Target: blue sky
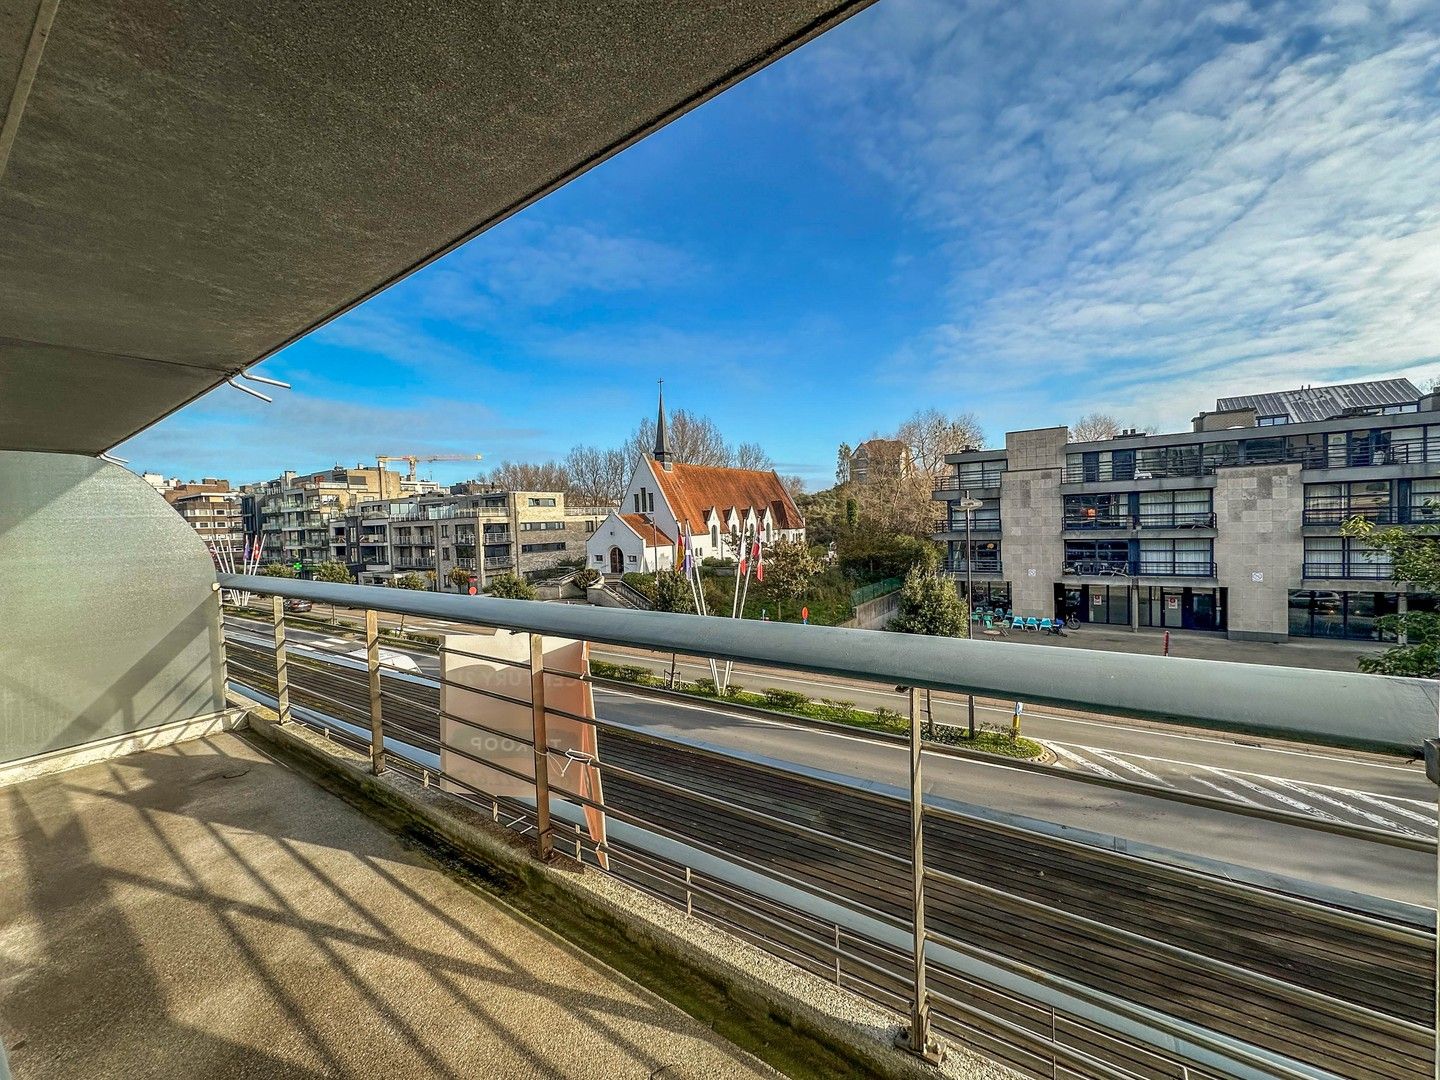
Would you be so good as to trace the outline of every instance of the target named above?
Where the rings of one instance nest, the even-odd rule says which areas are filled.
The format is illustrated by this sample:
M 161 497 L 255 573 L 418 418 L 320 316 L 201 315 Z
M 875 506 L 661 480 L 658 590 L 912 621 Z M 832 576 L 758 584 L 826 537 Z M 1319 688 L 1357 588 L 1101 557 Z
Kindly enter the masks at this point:
M 223 388 L 116 450 L 137 469 L 248 481 L 396 452 L 483 453 L 487 462 L 562 456 L 573 443 L 618 444 L 653 407 L 656 378 L 665 378 L 668 403 L 711 415 L 733 441 L 761 442 L 782 469 L 827 485 L 837 444 L 889 429 L 919 407 L 976 412 L 994 445 L 1007 429 L 1064 423 L 1097 409 L 1132 423 L 1176 430 L 1221 394 L 1401 374 L 1423 381 L 1440 374 L 1440 6 L 1428 1 L 1226 4 L 886 0 L 269 361 L 258 371 L 296 383 L 270 407 Z M 436 480 L 460 480 L 474 468 L 435 464 Z

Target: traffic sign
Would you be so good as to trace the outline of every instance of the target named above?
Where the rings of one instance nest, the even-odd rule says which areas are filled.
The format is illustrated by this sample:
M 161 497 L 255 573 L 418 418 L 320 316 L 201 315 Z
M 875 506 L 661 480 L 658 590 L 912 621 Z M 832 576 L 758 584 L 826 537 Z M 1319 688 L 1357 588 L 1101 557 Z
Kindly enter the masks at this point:
M 970 498 L 959 500 L 958 505 L 963 511 L 972 511 L 980 508 L 984 505 L 981 500 Z
M 477 595 L 478 590 L 475 585 L 471 585 L 468 590 L 470 596 Z

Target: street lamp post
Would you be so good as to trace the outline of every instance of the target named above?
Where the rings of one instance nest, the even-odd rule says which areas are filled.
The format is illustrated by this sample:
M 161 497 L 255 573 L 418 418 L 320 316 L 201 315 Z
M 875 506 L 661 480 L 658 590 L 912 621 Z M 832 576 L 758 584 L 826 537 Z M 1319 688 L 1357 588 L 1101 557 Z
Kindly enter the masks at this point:
M 972 525 L 973 511 L 982 505 L 979 500 L 971 498 L 969 490 L 965 488 L 960 505 L 965 513 L 966 535 L 966 557 L 965 562 L 966 584 L 966 621 L 967 639 L 973 638 L 973 616 L 972 561 L 973 555 L 972 538 Z M 975 740 L 976 732 L 974 697 L 972 693 L 967 695 L 968 717 L 968 735 L 971 740 Z

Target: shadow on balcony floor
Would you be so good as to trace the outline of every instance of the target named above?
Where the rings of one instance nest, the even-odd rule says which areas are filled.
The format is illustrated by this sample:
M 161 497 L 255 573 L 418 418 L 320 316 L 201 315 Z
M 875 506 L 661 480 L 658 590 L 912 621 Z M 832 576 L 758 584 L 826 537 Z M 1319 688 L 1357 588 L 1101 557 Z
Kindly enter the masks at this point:
M 0 1028 L 16 1077 L 191 1076 L 538 1077 L 734 1077 L 774 1075 L 682 1012 L 550 937 L 501 905 L 467 887 L 355 810 L 237 735 L 227 734 L 0 789 L 0 826 L 5 837 L 0 884 Z

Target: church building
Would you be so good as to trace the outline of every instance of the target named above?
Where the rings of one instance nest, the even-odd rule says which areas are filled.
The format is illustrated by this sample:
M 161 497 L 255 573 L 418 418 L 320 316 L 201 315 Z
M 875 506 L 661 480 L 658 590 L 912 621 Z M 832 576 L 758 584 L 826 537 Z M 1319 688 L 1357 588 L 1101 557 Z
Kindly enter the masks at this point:
M 662 394 L 657 421 L 656 442 L 652 455 L 639 461 L 619 508 L 611 513 L 587 541 L 587 565 L 608 575 L 669 569 L 683 561 L 687 525 L 692 557 L 696 562 L 707 557 L 736 558 L 732 536 L 756 537 L 765 545 L 781 538 L 804 542 L 805 524 L 788 490 L 774 471 L 683 464 L 672 460 Z

